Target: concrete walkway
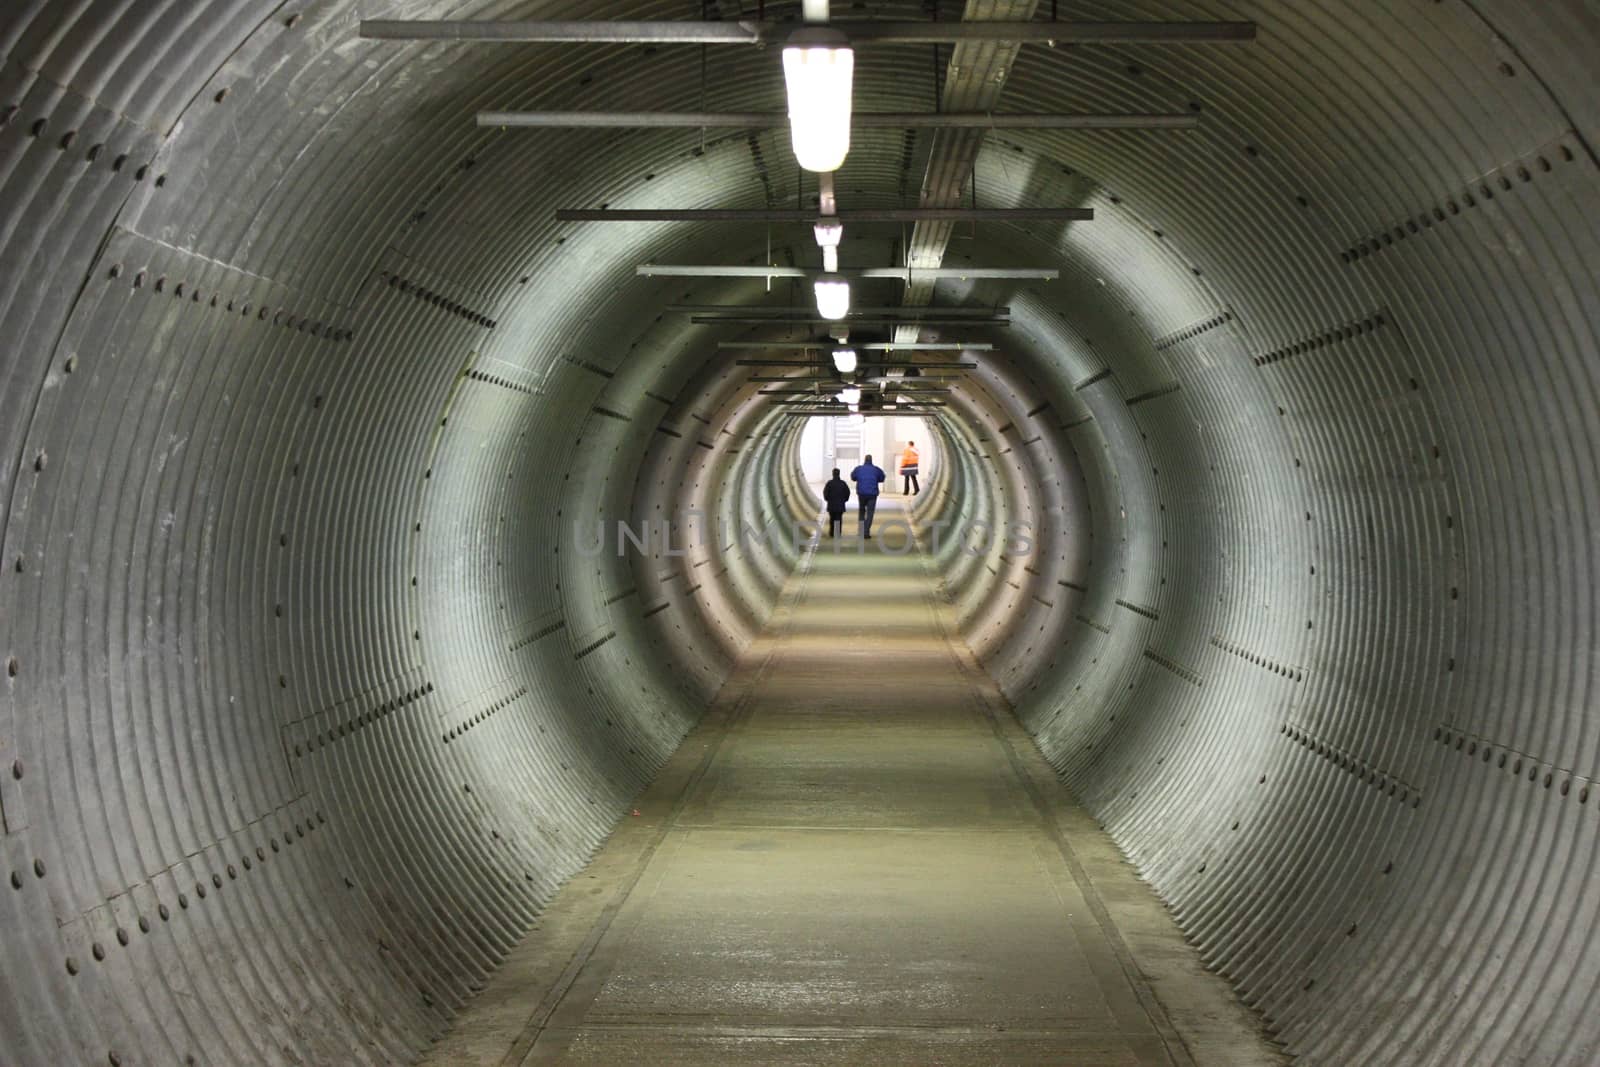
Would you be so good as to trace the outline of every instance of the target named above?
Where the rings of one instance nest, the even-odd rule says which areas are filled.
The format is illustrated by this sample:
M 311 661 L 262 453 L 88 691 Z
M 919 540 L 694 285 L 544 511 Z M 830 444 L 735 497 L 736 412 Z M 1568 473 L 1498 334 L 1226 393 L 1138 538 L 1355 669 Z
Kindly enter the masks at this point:
M 819 550 L 789 582 L 779 611 L 714 706 L 590 866 L 569 884 L 428 1063 L 719 1064 L 1283 1064 L 1223 981 L 1205 972 L 1160 905 L 1062 788 L 950 626 L 924 556 L 885 554 L 904 543 L 892 534 L 863 553 Z

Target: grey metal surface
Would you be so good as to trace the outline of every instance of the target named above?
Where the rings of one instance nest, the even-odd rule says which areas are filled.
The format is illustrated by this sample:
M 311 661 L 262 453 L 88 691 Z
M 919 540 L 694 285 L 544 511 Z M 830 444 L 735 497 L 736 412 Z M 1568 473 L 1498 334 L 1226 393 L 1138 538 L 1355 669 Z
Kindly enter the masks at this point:
M 779 129 L 703 139 L 696 130 L 500 132 L 471 125 L 485 108 L 779 110 L 784 94 L 770 51 L 682 49 L 483 49 L 359 40 L 358 16 L 660 19 L 690 13 L 665 0 L 406 4 L 19 0 L 0 9 L 0 730 L 0 1047 L 7 1062 L 405 1062 L 428 1045 L 685 734 L 768 609 L 791 559 L 758 546 L 644 560 L 582 556 L 573 520 L 659 517 L 688 504 L 764 526 L 811 506 L 791 462 L 797 432 L 672 304 L 772 301 L 763 280 L 634 278 L 641 261 L 768 263 L 765 236 L 688 223 L 605 229 L 555 224 L 552 203 L 781 208 L 808 198 Z M 1104 0 L 1097 18 L 1256 20 L 1262 32 L 1249 48 L 1022 48 L 1006 77 L 1006 105 L 1021 111 L 1196 111 L 1205 121 L 1185 138 L 1042 129 L 989 134 L 973 160 L 985 205 L 1082 204 L 1097 210 L 1092 227 L 989 225 L 951 240 L 944 263 L 1052 264 L 1055 282 L 944 282 L 937 303 L 1011 306 L 1005 354 L 966 375 L 936 428 L 947 465 L 921 507 L 990 522 L 1026 515 L 1044 531 L 1033 557 L 945 553 L 945 582 L 967 635 L 1051 760 L 1143 871 L 1202 951 L 1307 1063 L 1593 1063 L 1599 1038 L 1596 934 L 1595 530 L 1600 528 L 1600 316 L 1593 13 L 1579 0 L 1416 3 Z M 838 180 L 843 206 L 901 207 L 917 188 L 915 135 L 863 129 Z M 931 108 L 929 49 L 890 46 L 859 71 L 861 91 L 885 111 Z M 889 240 L 851 238 L 861 261 L 893 262 Z M 867 280 L 862 305 L 893 305 L 901 285 Z M 921 4 L 888 0 L 884 19 L 920 18 Z

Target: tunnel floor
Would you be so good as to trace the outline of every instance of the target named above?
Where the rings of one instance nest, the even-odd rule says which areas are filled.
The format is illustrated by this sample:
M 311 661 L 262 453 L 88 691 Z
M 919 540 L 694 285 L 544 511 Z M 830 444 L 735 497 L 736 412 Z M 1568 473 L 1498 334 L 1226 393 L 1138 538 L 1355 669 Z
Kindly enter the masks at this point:
M 587 868 L 569 883 L 426 1061 L 432 1063 L 867 1063 L 1275 1064 L 1286 1062 L 1222 980 L 1206 972 L 1164 909 L 1062 787 L 956 634 L 928 559 L 891 531 L 859 553 L 853 536 L 837 554 L 825 539 L 789 580 L 776 613 L 705 717 Z M 900 512 L 886 497 L 879 530 Z

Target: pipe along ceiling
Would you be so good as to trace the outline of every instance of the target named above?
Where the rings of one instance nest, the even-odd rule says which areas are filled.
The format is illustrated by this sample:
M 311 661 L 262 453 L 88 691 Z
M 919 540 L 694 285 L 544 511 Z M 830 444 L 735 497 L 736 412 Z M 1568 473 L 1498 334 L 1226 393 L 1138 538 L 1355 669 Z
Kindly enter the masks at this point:
M 476 127 L 479 110 L 782 111 L 784 86 L 774 50 L 685 46 L 412 44 L 358 38 L 360 17 L 702 18 L 686 0 L 429 2 L 13 0 L 0 11 L 0 458 L 0 1057 L 10 1062 L 399 1062 L 427 1048 L 687 732 L 765 619 L 797 552 L 760 543 L 705 544 L 683 559 L 583 554 L 574 524 L 663 518 L 690 507 L 762 527 L 815 513 L 796 464 L 798 429 L 719 340 L 807 340 L 815 326 L 696 324 L 667 305 L 803 304 L 802 282 L 634 276 L 640 262 L 814 265 L 808 225 L 556 223 L 555 208 L 803 208 L 817 192 L 778 129 L 531 130 Z M 1010 323 L 939 332 L 992 344 L 932 418 L 946 463 L 928 516 L 1032 520 L 1034 555 L 941 558 L 968 639 L 1051 761 L 1169 905 L 1210 966 L 1227 976 L 1293 1052 L 1314 1063 L 1591 1063 L 1599 1037 L 1595 530 L 1600 529 L 1596 18 L 1582 1 L 1108 0 L 1068 6 L 1081 18 L 1255 20 L 1248 46 L 1026 45 L 1007 74 L 1002 110 L 1196 114 L 1195 129 L 992 131 L 971 168 L 979 207 L 1091 206 L 1093 222 L 956 224 L 943 265 L 1050 267 L 1059 281 L 940 281 L 934 306 L 1010 306 Z M 837 181 L 844 208 L 915 204 L 932 132 L 862 128 Z M 875 111 L 930 112 L 943 53 L 919 44 L 863 52 L 855 98 Z M 845 235 L 846 265 L 894 265 L 902 228 L 862 224 Z M 902 282 L 858 281 L 857 303 L 899 304 Z M 926 19 L 928 4 L 883 2 L 867 14 Z

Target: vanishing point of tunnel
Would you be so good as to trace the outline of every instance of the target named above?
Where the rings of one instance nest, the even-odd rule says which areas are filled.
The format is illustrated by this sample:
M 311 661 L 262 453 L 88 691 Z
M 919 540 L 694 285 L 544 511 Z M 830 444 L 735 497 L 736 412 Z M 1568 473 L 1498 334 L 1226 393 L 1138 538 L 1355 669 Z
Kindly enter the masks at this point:
M 539 1064 L 1593 1065 L 1600 1061 L 1600 7 L 1575 0 L 0 0 L 0 1064 Z

